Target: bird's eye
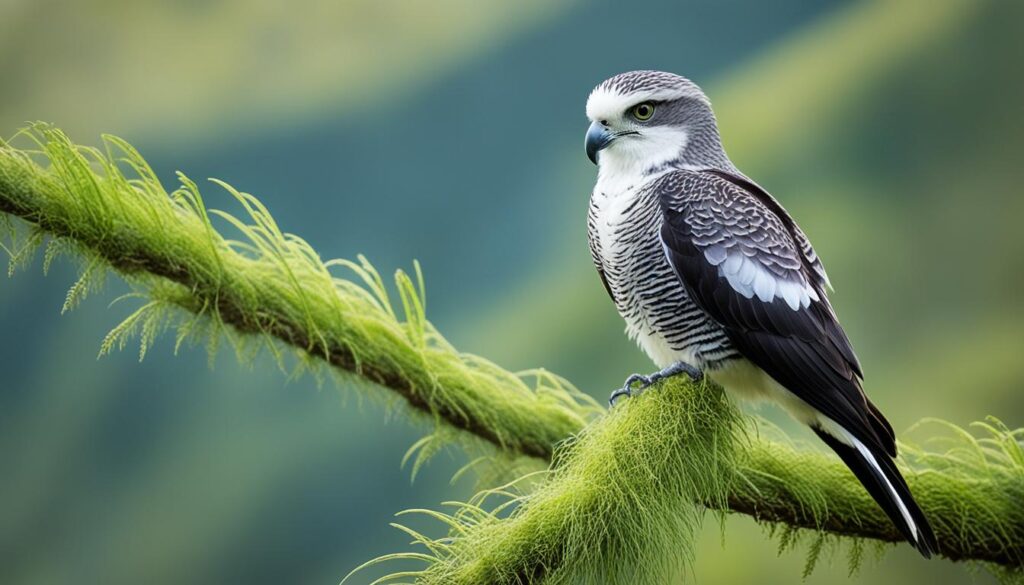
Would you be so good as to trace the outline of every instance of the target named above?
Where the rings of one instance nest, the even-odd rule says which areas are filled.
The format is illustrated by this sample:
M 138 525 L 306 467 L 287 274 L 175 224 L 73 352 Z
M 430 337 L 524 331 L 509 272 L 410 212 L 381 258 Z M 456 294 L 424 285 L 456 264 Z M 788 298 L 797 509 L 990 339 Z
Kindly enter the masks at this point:
M 631 113 L 634 118 L 640 121 L 644 121 L 648 120 L 653 116 L 655 109 L 654 105 L 649 102 L 644 102 L 633 107 Z

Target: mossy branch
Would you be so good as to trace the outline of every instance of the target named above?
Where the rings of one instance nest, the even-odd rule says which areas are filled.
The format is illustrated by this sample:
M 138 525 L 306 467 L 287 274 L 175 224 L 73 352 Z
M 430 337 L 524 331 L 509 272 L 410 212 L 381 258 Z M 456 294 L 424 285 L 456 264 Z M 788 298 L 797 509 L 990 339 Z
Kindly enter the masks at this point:
M 515 582 L 579 580 L 581 575 L 610 575 L 642 581 L 679 570 L 691 556 L 692 531 L 705 507 L 742 513 L 781 526 L 784 545 L 799 528 L 895 543 L 900 535 L 848 471 L 833 458 L 756 436 L 714 388 L 673 381 L 605 416 L 599 406 L 562 379 L 541 370 L 512 374 L 481 358 L 457 352 L 426 320 L 422 275 L 395 275 L 404 318 L 394 309 L 381 277 L 366 260 L 324 262 L 301 238 L 281 232 L 259 200 L 221 184 L 245 210 L 247 220 L 207 209 L 195 184 L 181 174 L 181 186 L 168 194 L 140 155 L 122 140 L 104 137 L 105 151 L 75 146 L 58 130 L 40 125 L 20 135 L 36 147 L 22 150 L 0 143 L 0 211 L 28 222 L 33 229 L 19 240 L 10 228 L 12 268 L 50 235 L 44 266 L 60 253 L 72 250 L 87 258 L 82 279 L 69 291 L 68 308 L 88 292 L 101 266 L 110 266 L 149 300 L 103 341 L 104 351 L 120 345 L 133 333 L 141 338 L 142 352 L 182 309 L 193 317 L 178 318 L 176 346 L 189 339 L 218 340 L 222 331 L 237 341 L 254 340 L 281 361 L 282 348 L 291 348 L 303 362 L 320 361 L 391 390 L 446 431 L 483 440 L 505 453 L 555 460 L 551 473 L 534 493 L 500 490 L 509 500 L 496 512 L 476 501 L 460 505 L 452 515 L 433 513 L 452 533 L 437 541 L 413 533 L 430 554 L 397 555 L 427 561 L 427 569 L 414 575 L 422 582 Z M 941 454 L 903 448 L 908 482 L 937 530 L 942 554 L 950 559 L 985 561 L 1018 571 L 1024 563 L 1024 457 L 1022 433 L 991 424 L 980 439 L 952 426 L 956 440 Z M 238 230 L 239 240 L 225 238 L 214 222 Z M 331 273 L 340 267 L 355 277 L 346 279 Z M 810 548 L 813 562 L 822 541 Z
M 208 211 L 194 182 L 180 175 L 182 186 L 168 195 L 145 161 L 131 146 L 114 137 L 104 137 L 106 152 L 75 146 L 58 130 L 41 126 L 21 136 L 35 140 L 40 151 L 23 151 L 4 146 L 0 154 L 0 210 L 38 227 L 15 262 L 40 241 L 42 232 L 74 243 L 78 250 L 104 262 L 155 299 L 234 327 L 238 332 L 272 338 L 398 393 L 414 408 L 511 451 L 548 459 L 554 444 L 578 430 L 599 407 L 554 376 L 542 372 L 514 375 L 478 357 L 457 353 L 424 318 L 422 279 L 417 273 L 418 290 L 410 277 L 400 271 L 396 277 L 407 320 L 400 323 L 379 275 L 365 260 L 322 262 L 314 250 L 299 237 L 283 234 L 265 208 L 253 197 L 220 183 L 243 206 L 251 225 L 221 211 Z M 226 240 L 212 224 L 214 216 L 237 229 L 246 241 Z M 352 270 L 363 285 L 331 275 L 334 267 Z M 78 283 L 69 295 L 69 306 L 87 289 Z M 48 171 L 31 160 L 34 154 L 51 163 Z M 125 168 L 135 174 L 130 180 L 123 172 Z M 535 387 L 527 386 L 526 379 L 535 379 Z

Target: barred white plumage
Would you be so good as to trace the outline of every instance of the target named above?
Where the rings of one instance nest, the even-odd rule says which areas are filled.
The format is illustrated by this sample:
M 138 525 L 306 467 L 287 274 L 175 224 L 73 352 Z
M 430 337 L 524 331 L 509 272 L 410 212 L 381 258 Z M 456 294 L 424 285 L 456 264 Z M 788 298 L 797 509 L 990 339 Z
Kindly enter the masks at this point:
M 588 156 L 599 166 L 587 216 L 590 251 L 605 287 L 626 323 L 626 331 L 663 371 L 642 379 L 647 382 L 682 371 L 695 375 L 701 370 L 725 387 L 730 396 L 772 399 L 808 426 L 843 459 L 907 539 L 926 557 L 936 550 L 935 535 L 892 460 L 897 452 L 892 428 L 863 392 L 861 365 L 828 300 L 829 280 L 807 236 L 773 197 L 739 171 L 724 152 L 710 101 L 695 83 L 671 73 L 638 71 L 618 75 L 597 86 L 588 100 L 587 113 L 592 122 L 585 143 Z M 612 396 L 630 393 L 629 383 Z
M 588 214 L 588 235 L 593 259 L 619 312 L 626 322 L 626 334 L 638 343 L 659 367 L 665 367 L 680 359 L 700 368 L 715 367 L 727 359 L 739 357 L 720 326 L 709 318 L 689 297 L 682 287 L 666 258 L 660 236 L 662 221 L 657 195 L 653 189 L 636 188 L 610 195 L 599 183 L 592 194 Z

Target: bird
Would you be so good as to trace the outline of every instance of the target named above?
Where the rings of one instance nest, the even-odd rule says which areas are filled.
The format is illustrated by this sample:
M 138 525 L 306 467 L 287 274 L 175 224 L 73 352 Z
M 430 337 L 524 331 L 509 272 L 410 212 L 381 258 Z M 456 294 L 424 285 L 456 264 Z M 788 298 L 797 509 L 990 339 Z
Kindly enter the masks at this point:
M 590 124 L 585 137 L 585 153 L 598 168 L 586 218 L 590 253 L 604 287 L 626 324 L 626 332 L 661 370 L 649 375 L 634 374 L 609 398 L 612 406 L 622 397 L 635 395 L 663 378 L 685 374 L 697 380 L 707 376 L 737 400 L 773 401 L 809 428 L 845 463 L 906 539 L 926 558 L 939 551 L 934 531 L 895 464 L 897 450 L 892 426 L 864 392 L 862 367 L 826 294 L 832 287 L 822 263 L 804 232 L 776 199 L 736 167 L 725 152 L 709 97 L 693 81 L 670 72 L 643 70 L 618 74 L 597 85 L 587 99 L 586 112 Z

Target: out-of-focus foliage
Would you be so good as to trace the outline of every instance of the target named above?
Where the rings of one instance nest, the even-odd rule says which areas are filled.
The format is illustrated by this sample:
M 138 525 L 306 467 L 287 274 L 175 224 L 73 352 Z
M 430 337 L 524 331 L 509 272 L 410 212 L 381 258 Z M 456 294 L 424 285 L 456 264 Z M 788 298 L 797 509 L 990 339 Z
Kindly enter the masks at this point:
M 583 100 L 595 82 L 627 68 L 656 67 L 689 75 L 710 90 L 729 148 L 741 167 L 780 198 L 811 235 L 838 288 L 834 301 L 867 369 L 869 392 L 901 430 L 926 415 L 965 423 L 992 414 L 1021 427 L 1020 284 L 1023 239 L 1018 228 L 1023 89 L 1014 71 L 1024 56 L 1019 2 L 871 2 L 837 10 L 838 3 L 801 3 L 642 2 L 627 11 L 612 5 L 581 4 L 531 20 L 504 19 L 450 53 L 451 59 L 420 45 L 422 77 L 397 74 L 352 109 L 342 95 L 319 98 L 292 92 L 253 116 L 244 84 L 273 84 L 301 63 L 342 59 L 310 50 L 284 62 L 263 59 L 206 103 L 185 67 L 248 57 L 249 51 L 187 53 L 188 25 L 163 42 L 164 59 L 134 59 L 161 38 L 150 33 L 114 56 L 101 48 L 109 36 L 75 24 L 95 17 L 122 35 L 155 3 L 119 5 L 25 1 L 0 3 L 0 66 L 6 74 L 33 60 L 32 71 L 4 77 L 0 111 L 10 112 L 6 135 L 29 119 L 44 118 L 95 136 L 100 130 L 123 133 L 145 149 L 166 181 L 177 164 L 192 176 L 219 175 L 244 189 L 258 188 L 286 230 L 300 232 L 331 257 L 365 252 L 387 268 L 419 257 L 431 277 L 433 317 L 457 344 L 515 368 L 542 364 L 590 388 L 612 387 L 628 373 L 650 366 L 628 342 L 588 263 L 581 221 L 593 170 L 581 152 Z M 0 580 L 17 583 L 110 582 L 331 582 L 367 557 L 405 547 L 405 537 L 386 526 L 395 509 L 432 507 L 453 492 L 446 482 L 459 463 L 440 458 L 411 485 L 397 462 L 418 435 L 401 424 L 379 425 L 380 411 L 297 382 L 284 390 L 272 366 L 238 369 L 224 359 L 211 374 L 195 351 L 170 359 L 171 343 L 157 343 L 144 364 L 125 353 L 94 361 L 92 352 L 117 320 L 96 306 L 57 317 L 63 290 L 31 271 L 0 285 L 0 343 L 6 380 L 0 391 L 0 467 L 12 471 L 0 485 Z M 751 523 L 729 520 L 725 549 L 716 528 L 706 530 L 694 572 L 704 582 L 794 581 L 801 572 L 803 555 L 782 555 Z M 849 579 L 843 561 L 829 569 L 827 550 L 809 582 L 961 583 L 971 578 L 964 570 L 898 550 Z M 217 35 L 253 38 L 241 13 L 218 21 Z M 361 20 L 375 50 L 402 44 L 403 38 Z M 303 17 L 304 2 L 278 18 L 343 28 L 348 22 Z M 191 15 L 193 28 L 202 25 L 207 4 L 171 2 Z M 129 69 L 133 78 L 114 94 L 104 82 Z M 71 268 L 57 261 L 48 280 L 72 282 Z M 55 66 L 72 53 L 97 68 Z M 148 102 L 135 94 L 153 87 L 167 88 Z M 240 12 L 265 10 L 248 2 Z
M 402 93 L 484 50 L 491 50 L 517 32 L 563 14 L 570 2 L 529 0 L 501 5 L 463 0 L 440 0 L 431 2 L 306 0 L 297 4 L 240 0 L 143 2 L 103 0 L 75 5 L 55 0 L 6 0 L 0 4 L 0 76 L 7 90 L 0 104 L 0 128 L 17 128 L 27 119 L 48 119 L 72 132 L 163 133 L 173 140 L 202 139 L 213 126 L 241 131 L 246 123 L 277 131 L 303 117 L 310 108 L 346 107 L 372 110 L 402 102 Z M 117 127 L 102 127 L 102 120 L 115 119 Z

